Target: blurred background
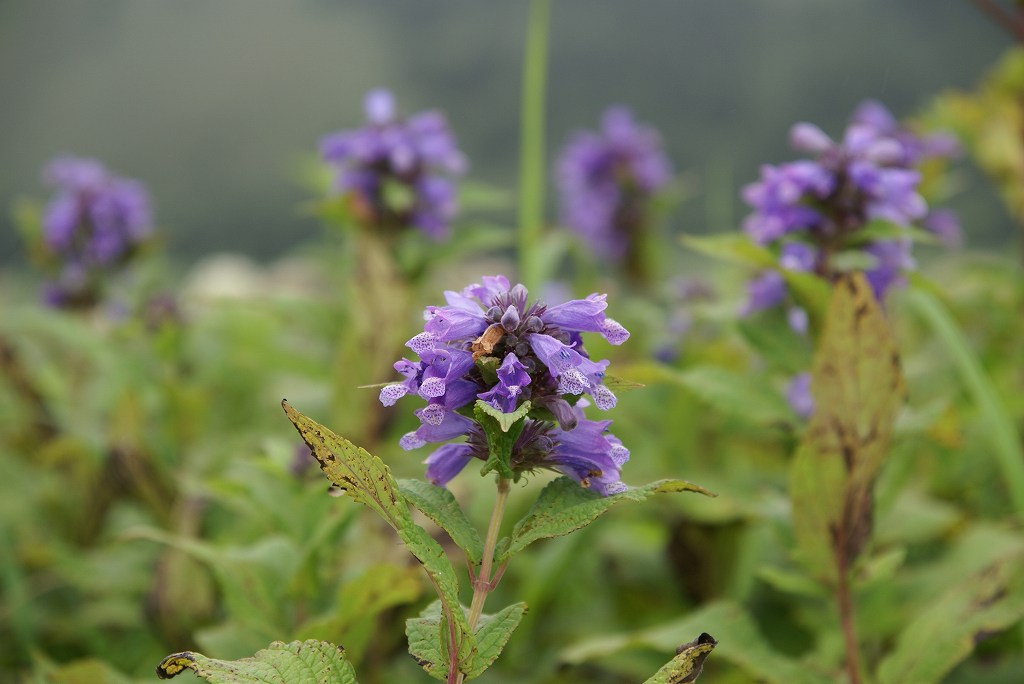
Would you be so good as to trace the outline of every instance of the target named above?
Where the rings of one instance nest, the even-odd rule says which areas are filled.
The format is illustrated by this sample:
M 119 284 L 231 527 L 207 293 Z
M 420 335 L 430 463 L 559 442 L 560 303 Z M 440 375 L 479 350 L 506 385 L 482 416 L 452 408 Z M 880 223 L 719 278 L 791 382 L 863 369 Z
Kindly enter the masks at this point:
M 0 227 L 0 266 L 21 266 L 24 256 L 8 209 L 17 196 L 48 196 L 39 179 L 43 163 L 60 153 L 99 157 L 115 172 L 144 181 L 155 195 L 158 222 L 173 258 L 187 264 L 209 251 L 242 251 L 262 260 L 276 258 L 319 231 L 301 208 L 312 192 L 300 182 L 302 164 L 315 155 L 319 138 L 330 131 L 362 125 L 362 94 L 378 85 L 393 89 L 402 113 L 437 107 L 445 112 L 471 164 L 470 178 L 514 188 L 516 178 L 521 55 L 527 5 L 519 0 L 498 3 L 298 0 L 136 1 L 4 0 L 0 5 Z M 856 103 L 869 96 L 884 101 L 900 119 L 911 116 L 943 89 L 971 88 L 1010 43 L 1010 38 L 966 0 L 823 2 L 816 0 L 647 1 L 561 0 L 553 4 L 548 115 L 548 152 L 552 159 L 573 129 L 596 126 L 601 111 L 610 103 L 622 102 L 663 133 L 670 156 L 686 182 L 688 199 L 673 217 L 673 230 L 700 233 L 735 229 L 746 210 L 736 194 L 739 187 L 756 179 L 759 165 L 797 158 L 786 142 L 793 121 L 810 120 L 837 136 Z M 946 204 L 960 212 L 969 247 L 1003 247 L 1011 240 L 1011 222 L 992 189 L 964 162 Z

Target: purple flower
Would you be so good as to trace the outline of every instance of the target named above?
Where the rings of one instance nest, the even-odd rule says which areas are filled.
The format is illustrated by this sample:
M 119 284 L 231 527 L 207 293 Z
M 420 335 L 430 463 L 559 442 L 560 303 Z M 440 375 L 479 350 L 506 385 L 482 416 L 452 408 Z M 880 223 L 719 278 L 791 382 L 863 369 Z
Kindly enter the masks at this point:
M 57 278 L 46 286 L 44 300 L 55 307 L 95 302 L 104 272 L 123 265 L 154 230 L 149 194 L 139 182 L 113 175 L 98 160 L 65 156 L 49 162 L 43 173 L 43 180 L 57 191 L 44 210 L 42 225 L 42 236 L 46 249 L 58 266 Z
M 835 275 L 832 256 L 845 250 L 864 250 L 875 259 L 877 265 L 867 272 L 879 297 L 902 280 L 901 272 L 913 267 L 908 242 L 902 238 L 877 242 L 863 239 L 856 233 L 874 220 L 905 227 L 922 225 L 952 243 L 957 233 L 955 218 L 944 212 L 931 212 L 919 192 L 921 174 L 913 167 L 927 156 L 948 156 L 956 151 L 940 136 L 922 138 L 901 127 L 888 110 L 878 103 L 870 100 L 857 108 L 839 143 L 815 125 L 803 121 L 791 127 L 790 140 L 796 149 L 812 154 L 815 158 L 762 167 L 760 180 L 745 187 L 742 196 L 754 211 L 744 219 L 743 228 L 753 241 L 770 247 L 781 243 L 780 266 L 791 270 L 810 271 L 827 278 Z M 745 314 L 778 305 L 786 299 L 786 287 L 778 274 L 761 272 L 750 282 Z
M 650 197 L 672 179 L 671 164 L 663 151 L 660 137 L 654 129 L 637 124 L 628 108 L 617 106 L 605 110 L 599 132 L 577 132 L 559 155 L 555 172 L 561 198 L 562 222 L 585 239 L 600 257 L 611 260 L 623 260 L 631 246 L 631 242 L 644 230 Z
M 347 197 L 353 214 L 364 225 L 387 230 L 397 230 L 413 225 L 436 240 L 446 237 L 457 210 L 455 187 L 450 178 L 465 173 L 466 162 L 443 116 L 436 112 L 422 112 L 404 120 L 397 117 L 393 95 L 388 90 L 378 89 L 367 94 L 364 103 L 367 125 L 361 129 L 341 131 L 327 136 L 320 143 L 321 156 L 335 171 L 335 191 Z
M 811 390 L 811 374 L 807 372 L 800 373 L 793 377 L 787 387 L 786 396 L 789 403 L 794 412 L 801 418 L 806 419 L 812 415 L 814 410 L 814 400 Z
M 606 316 L 606 296 L 597 294 L 553 306 L 529 301 L 527 289 L 519 283 L 512 287 L 505 276 L 492 276 L 459 292 L 445 291 L 446 306 L 428 306 L 425 312 L 424 330 L 406 343 L 420 360 L 400 359 L 394 367 L 405 379 L 382 388 L 379 400 L 388 407 L 407 394 L 418 394 L 428 404 L 415 412 L 421 425 L 401 439 L 402 448 L 412 449 L 465 436 L 466 443 L 443 445 L 428 458 L 427 479 L 444 485 L 474 457 L 487 461 L 489 451 L 484 430 L 470 417 L 469 407 L 479 399 L 508 414 L 530 401 L 531 411 L 523 432 L 512 449 L 511 466 L 516 474 L 540 468 L 557 470 L 605 494 L 620 490 L 619 470 L 629 454 L 615 438 L 602 435 L 609 423 L 588 421 L 580 408 L 587 403 L 581 395 L 589 395 L 599 410 L 612 409 L 617 397 L 603 382 L 608 361 L 592 361 L 584 346 L 582 333 L 597 332 L 613 344 L 622 344 L 630 335 L 621 325 Z

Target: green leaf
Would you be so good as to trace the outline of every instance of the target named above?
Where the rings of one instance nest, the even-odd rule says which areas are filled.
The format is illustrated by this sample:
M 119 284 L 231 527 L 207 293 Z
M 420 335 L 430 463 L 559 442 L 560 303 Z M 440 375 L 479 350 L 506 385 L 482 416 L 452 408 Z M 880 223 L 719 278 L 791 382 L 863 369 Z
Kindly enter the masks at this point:
M 1015 426 L 1015 421 L 975 352 L 945 307 L 932 295 L 920 288 L 915 287 L 908 295 L 907 299 L 918 314 L 929 324 L 936 336 L 945 346 L 956 365 L 962 380 L 985 423 L 985 432 L 992 446 L 993 455 L 1002 473 L 1004 485 L 1016 509 L 1019 518 L 1024 519 L 1024 446 Z
M 700 236 L 685 235 L 681 238 L 683 245 L 697 252 L 733 263 L 759 268 L 775 268 L 777 260 L 769 250 L 756 244 L 744 235 L 728 234 L 726 235 Z
M 569 664 L 578 664 L 606 656 L 625 649 L 644 648 L 668 651 L 678 646 L 681 636 L 699 631 L 729 635 L 716 646 L 715 656 L 738 666 L 753 680 L 767 684 L 828 684 L 832 679 L 816 673 L 797 662 L 773 650 L 759 630 L 755 622 L 741 606 L 730 601 L 716 601 L 687 614 L 684 618 L 636 632 L 606 635 L 594 637 L 565 649 L 560 655 L 562 661 Z
M 527 610 L 527 605 L 521 602 L 507 606 L 496 614 L 488 615 L 481 615 L 475 634 L 477 647 L 477 651 L 466 673 L 466 679 L 472 679 L 483 673 L 499 656 L 505 647 L 511 635 L 520 623 Z
M 440 601 L 434 601 L 423 610 L 418 618 L 406 619 L 406 632 L 409 653 L 413 658 L 431 677 L 443 681 L 448 679 L 449 650 L 447 642 L 444 638 L 444 629 L 442 624 L 441 605 Z
M 512 449 L 525 424 L 525 417 L 529 412 L 531 404 L 526 400 L 515 412 L 505 413 L 481 400 L 477 400 L 473 409 L 475 418 L 484 430 L 487 436 L 489 456 L 481 471 L 482 475 L 494 470 L 504 479 L 514 479 L 515 475 L 510 464 Z
M 628 380 L 615 376 L 606 375 L 602 380 L 602 384 L 617 394 L 622 392 L 644 388 L 644 384 Z
M 973 652 L 978 642 L 990 634 L 1008 628 L 1024 617 L 1024 584 L 1022 580 L 1020 556 L 993 564 L 972 576 L 963 577 L 948 592 L 935 598 L 899 635 L 895 648 L 881 663 L 878 672 L 878 681 L 882 684 L 909 682 L 928 684 L 941 681 L 947 673 Z
M 421 527 L 413 521 L 406 501 L 388 468 L 381 460 L 296 411 L 287 402 L 282 401 L 284 411 L 313 453 L 327 477 L 351 497 L 375 511 L 396 530 L 408 549 L 423 565 L 440 598 L 445 618 L 443 627 L 446 631 L 445 637 L 453 639 L 458 644 L 457 655 L 460 668 L 469 661 L 475 648 L 465 615 L 458 598 L 458 578 L 442 547 Z
M 851 234 L 848 246 L 861 246 L 878 241 L 888 241 L 909 238 L 915 242 L 924 244 L 935 245 L 940 243 L 936 235 L 926 230 L 912 226 L 902 226 L 883 219 L 875 219 Z
M 475 410 L 478 409 L 486 415 L 492 418 L 496 421 L 502 432 L 509 432 L 513 425 L 527 415 L 530 409 L 530 402 L 526 401 L 515 411 L 510 413 L 506 413 L 488 403 L 481 400 L 477 400 Z
M 784 424 L 794 422 L 795 416 L 782 394 L 757 374 L 739 374 L 717 366 L 697 366 L 677 374 L 678 381 L 699 397 L 725 414 L 738 416 L 757 424 Z
M 706 633 L 701 633 L 696 639 L 681 646 L 677 650 L 677 655 L 653 676 L 647 680 L 644 684 L 685 684 L 696 681 L 702 671 L 703 665 L 707 657 L 718 643 L 712 636 Z
M 820 330 L 829 304 L 831 291 L 829 283 L 812 273 L 776 267 L 775 268 L 783 277 L 794 299 L 807 312 L 812 330 Z
M 447 533 L 454 543 L 465 552 L 470 563 L 475 565 L 480 562 L 482 555 L 482 543 L 477 530 L 468 519 L 450 491 L 443 487 L 439 487 L 422 480 L 410 479 L 398 480 L 398 487 L 408 501 Z
M 812 389 L 816 408 L 790 469 L 790 489 L 798 557 L 816 578 L 830 583 L 838 579 L 837 558 L 843 559 L 844 570 L 850 567 L 870 536 L 873 512 L 872 491 L 875 479 L 887 454 L 895 417 L 903 401 L 904 389 L 897 350 L 886 320 L 863 274 L 842 275 L 836 283 L 812 370 Z
M 568 477 L 560 477 L 547 484 L 527 515 L 515 525 L 506 547 L 498 554 L 497 562 L 503 562 L 536 540 L 565 535 L 590 524 L 613 506 L 626 501 L 640 502 L 657 493 L 690 491 L 715 496 L 701 487 L 681 480 L 662 480 L 606 497 L 583 487 Z
M 191 651 L 172 654 L 163 659 L 156 669 L 159 679 L 170 679 L 187 670 L 191 670 L 199 677 L 214 684 L 357 684 L 353 668 L 346 660 L 343 648 L 321 641 L 310 640 L 305 642 L 295 641 L 290 643 L 274 642 L 266 649 L 258 651 L 254 656 L 232 661 L 215 660 Z

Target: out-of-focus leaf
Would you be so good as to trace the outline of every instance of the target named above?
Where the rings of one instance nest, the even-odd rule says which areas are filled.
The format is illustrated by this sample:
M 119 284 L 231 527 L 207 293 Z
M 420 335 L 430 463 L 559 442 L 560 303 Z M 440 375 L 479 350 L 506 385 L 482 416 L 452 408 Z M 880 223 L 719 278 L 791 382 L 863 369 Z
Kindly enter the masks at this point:
M 677 655 L 653 676 L 647 680 L 644 684 L 686 684 L 695 682 L 702 672 L 704 662 L 718 643 L 711 635 L 702 632 L 696 639 L 681 646 L 677 650 Z
M 158 666 L 156 670 L 159 679 L 170 679 L 187 670 L 192 670 L 198 677 L 214 684 L 356 684 L 355 672 L 345 657 L 344 649 L 327 642 L 310 640 L 305 642 L 295 641 L 290 643 L 274 642 L 267 648 L 259 651 L 252 657 L 230 661 L 216 660 L 194 652 L 185 652 L 168 655 Z
M 455 544 L 465 552 L 469 561 L 474 565 L 480 562 L 483 549 L 479 533 L 466 516 L 451 492 L 443 487 L 439 487 L 422 480 L 412 479 L 398 480 L 398 487 L 408 501 L 447 533 Z
M 830 292 L 830 286 L 826 281 L 812 273 L 781 268 L 777 268 L 778 272 L 782 275 L 794 299 L 807 312 L 812 330 L 820 330 L 829 304 Z
M 813 367 L 812 386 L 816 408 L 790 469 L 790 488 L 798 556 L 816 578 L 832 582 L 838 578 L 836 558 L 841 558 L 844 569 L 850 567 L 871 534 L 873 508 L 872 491 L 875 478 L 888 452 L 895 417 L 905 394 L 897 351 L 883 315 L 863 274 L 848 274 L 837 280 Z
M 108 663 L 94 658 L 88 658 L 61 665 L 60 667 L 46 673 L 44 681 L 48 684 L 95 684 L 99 682 L 106 684 L 133 684 L 134 680 L 121 672 Z
M 497 659 L 507 644 L 510 637 L 520 623 L 527 610 L 527 604 L 519 602 L 508 606 L 494 614 L 481 615 L 475 633 L 477 650 L 466 673 L 466 679 L 471 679 L 479 676 Z
M 647 648 L 668 651 L 675 649 L 683 637 L 698 630 L 720 635 L 721 640 L 716 647 L 715 656 L 736 665 L 757 681 L 767 684 L 828 684 L 832 679 L 774 651 L 759 631 L 753 620 L 739 605 L 729 601 L 718 601 L 709 604 L 681 619 L 632 633 L 598 636 L 569 647 L 561 653 L 561 660 L 569 664 L 577 664 L 607 656 L 624 649 Z
M 711 496 L 715 495 L 701 487 L 681 480 L 663 480 L 606 497 L 583 487 L 568 477 L 560 477 L 546 485 L 535 504 L 523 519 L 516 523 L 510 538 L 499 546 L 498 561 L 503 562 L 536 540 L 564 535 L 588 525 L 617 504 L 627 501 L 640 502 L 657 493 L 674 492 L 696 492 Z
M 769 250 L 756 244 L 744 235 L 732 234 L 725 235 L 703 236 L 686 235 L 682 237 L 683 245 L 697 252 L 733 263 L 759 268 L 773 268 L 776 264 L 776 260 Z
M 1017 432 L 1013 418 L 1008 412 L 998 393 L 979 360 L 947 311 L 936 298 L 921 290 L 914 290 L 909 293 L 908 298 L 917 313 L 925 319 L 946 347 L 956 363 L 964 382 L 985 421 L 995 458 L 1001 469 L 1006 488 L 1020 516 L 1024 519 L 1024 446 Z
M 810 364 L 811 350 L 806 338 L 795 332 L 782 315 L 772 316 L 766 312 L 755 319 L 747 318 L 740 319 L 737 323 L 737 328 L 743 337 L 769 364 L 773 364 L 794 375 L 807 369 Z
M 445 628 L 457 645 L 457 658 L 461 669 L 469 660 L 475 648 L 474 641 L 458 598 L 458 580 L 453 568 L 441 546 L 413 521 L 407 503 L 389 469 L 380 459 L 298 412 L 284 400 L 281 405 L 329 479 L 354 499 L 366 505 L 377 513 L 396 530 L 408 549 L 423 565 L 441 600 L 445 621 Z
M 971 576 L 964 577 L 948 591 L 934 600 L 906 626 L 898 638 L 895 649 L 879 664 L 878 679 L 881 684 L 912 682 L 923 684 L 938 682 L 955 666 L 972 652 L 979 641 L 1018 622 L 1024 615 L 1024 586 L 1020 555 L 996 563 Z
M 757 424 L 766 424 L 770 425 L 791 423 L 796 418 L 782 394 L 765 381 L 762 374 L 739 374 L 723 368 L 712 366 L 696 366 L 677 375 L 679 382 L 720 411 L 729 415 L 736 415 Z
M 359 575 L 343 584 L 336 597 L 334 610 L 323 618 L 306 623 L 294 637 L 301 640 L 316 639 L 345 644 L 349 659 L 355 663 L 359 662 L 375 629 L 378 616 L 387 609 L 414 601 L 422 594 L 417 568 L 381 564 L 371 566 Z

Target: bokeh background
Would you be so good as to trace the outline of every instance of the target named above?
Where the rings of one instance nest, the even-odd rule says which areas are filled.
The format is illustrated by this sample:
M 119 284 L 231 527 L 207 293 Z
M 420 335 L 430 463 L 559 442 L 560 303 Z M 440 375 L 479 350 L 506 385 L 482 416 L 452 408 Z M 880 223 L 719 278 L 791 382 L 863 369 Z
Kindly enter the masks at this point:
M 471 164 L 474 180 L 515 187 L 521 61 L 526 2 L 263 0 L 104 0 L 100 2 L 5 0 L 0 3 L 0 239 L 0 266 L 21 266 L 23 252 L 7 209 L 18 196 L 45 197 L 39 178 L 42 163 L 61 152 L 97 157 L 117 172 L 147 182 L 156 199 L 158 220 L 171 255 L 187 265 L 202 254 L 230 250 L 266 260 L 282 255 L 318 233 L 317 223 L 301 210 L 311 191 L 299 179 L 322 134 L 362 124 L 361 95 L 377 85 L 392 88 L 404 113 L 435 107 L 445 111 Z M 673 217 L 673 230 L 697 233 L 734 229 L 745 212 L 736 189 L 756 178 L 759 164 L 792 159 L 785 135 L 794 120 L 811 120 L 837 136 L 853 107 L 866 96 L 881 99 L 901 118 L 916 114 L 939 91 L 973 86 L 1011 41 L 967 0 L 861 0 L 854 2 L 807 0 L 650 0 L 640 3 L 603 0 L 559 0 L 553 4 L 547 136 L 552 157 L 574 128 L 594 127 L 604 106 L 620 101 L 663 132 L 668 151 L 687 184 L 687 199 Z M 960 165 L 949 205 L 961 213 L 969 246 L 1001 248 L 1011 240 L 1011 223 L 991 188 L 966 163 Z

